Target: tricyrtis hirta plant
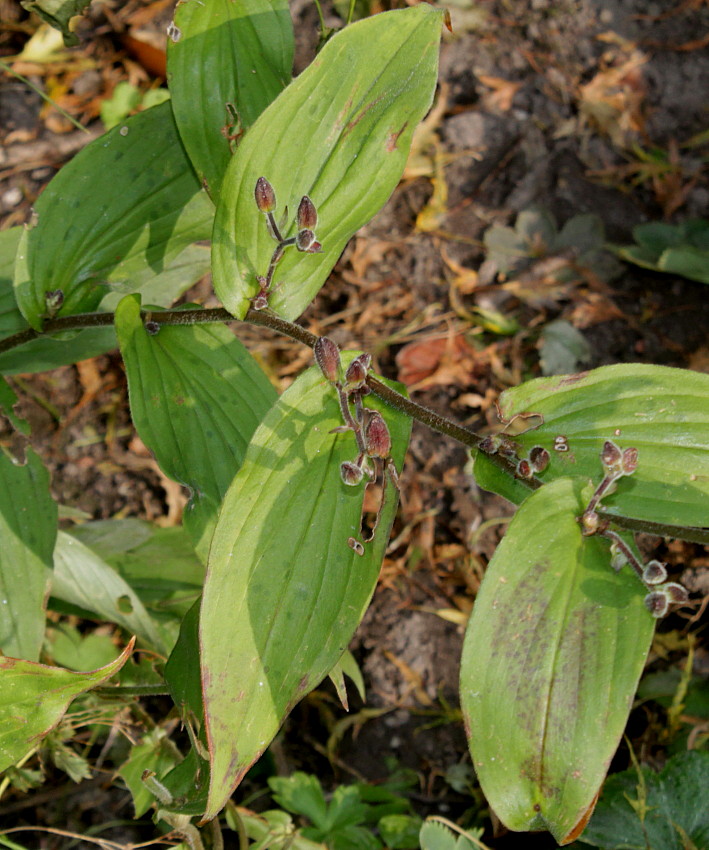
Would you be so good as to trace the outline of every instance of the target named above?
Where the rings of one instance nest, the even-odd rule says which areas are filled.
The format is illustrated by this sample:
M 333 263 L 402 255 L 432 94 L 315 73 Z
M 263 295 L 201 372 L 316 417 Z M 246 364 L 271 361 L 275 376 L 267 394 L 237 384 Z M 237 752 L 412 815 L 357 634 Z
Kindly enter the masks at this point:
M 149 808 L 197 846 L 200 823 L 217 819 L 250 766 L 264 753 L 293 706 L 329 674 L 342 694 L 343 670 L 352 670 L 346 650 L 374 591 L 397 507 L 399 480 L 413 417 L 471 448 L 477 482 L 520 506 L 486 573 L 466 634 L 461 673 L 461 700 L 476 774 L 492 808 L 511 830 L 549 829 L 561 844 L 583 831 L 624 727 L 658 618 L 689 598 L 658 560 L 642 561 L 632 537 L 637 530 L 705 542 L 709 485 L 709 375 L 645 365 L 603 367 L 583 374 L 533 380 L 506 391 L 499 400 L 500 433 L 480 437 L 407 399 L 401 387 L 374 374 L 369 352 L 347 351 L 293 323 L 321 289 L 348 240 L 388 199 L 401 177 L 415 127 L 429 109 L 435 85 L 443 13 L 425 4 L 364 19 L 331 37 L 308 69 L 292 82 L 293 33 L 283 0 L 179 4 L 169 33 L 168 72 L 171 100 L 122 122 L 84 150 L 49 183 L 28 226 L 0 233 L 0 367 L 5 374 L 42 370 L 120 347 L 135 427 L 166 475 L 191 490 L 182 528 L 160 529 L 130 520 L 83 524 L 59 535 L 47 470 L 30 449 L 22 462 L 0 455 L 0 641 L 7 656 L 0 664 L 0 768 L 18 766 L 39 749 L 72 700 L 118 675 L 115 698 L 167 690 L 189 734 L 189 749 L 164 748 L 158 733 L 135 745 L 121 772 L 141 815 Z M 41 663 L 48 599 L 53 606 L 69 605 L 120 628 L 158 661 L 122 672 L 130 647 L 84 674 Z M 313 348 L 315 362 L 278 397 L 263 369 L 223 323 L 237 319 L 268 327 Z M 166 308 L 209 268 L 224 309 Z M 13 411 L 15 392 L 3 378 L 0 405 L 20 434 L 29 430 Z M 364 512 L 365 489 L 377 487 L 375 518 Z

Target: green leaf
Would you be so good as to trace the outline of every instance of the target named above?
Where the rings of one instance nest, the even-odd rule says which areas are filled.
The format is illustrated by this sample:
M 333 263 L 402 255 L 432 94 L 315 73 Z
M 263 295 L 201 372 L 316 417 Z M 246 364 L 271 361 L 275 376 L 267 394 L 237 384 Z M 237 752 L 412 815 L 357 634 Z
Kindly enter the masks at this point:
M 194 663 L 194 659 L 199 656 L 199 614 L 201 599 L 197 599 L 184 616 L 178 638 L 165 667 L 164 675 L 175 705 L 180 709 L 189 708 L 197 719 L 201 724 L 204 715 L 199 665 Z
M 182 3 L 177 6 L 168 44 L 168 77 L 175 116 L 182 140 L 200 179 L 215 200 L 232 154 L 229 136 L 245 131 L 291 80 L 294 52 L 293 29 L 287 0 L 212 0 L 208 3 Z M 229 108 L 238 114 L 237 123 L 229 113 Z
M 169 102 L 132 117 L 87 146 L 56 175 L 35 204 L 35 226 L 24 232 L 18 251 L 14 283 L 18 305 L 30 325 L 39 331 L 47 314 L 46 292 L 61 291 L 65 297 L 58 315 L 69 315 L 95 309 L 111 286 L 133 284 L 137 273 L 157 275 L 191 243 L 209 237 L 212 217 L 211 203 L 201 188 L 180 142 Z
M 168 258 L 162 270 L 157 274 L 149 267 L 138 268 L 142 261 L 138 257 L 132 264 L 134 273 L 128 281 L 121 279 L 126 271 L 116 272 L 118 282 L 102 300 L 98 307 L 99 312 L 113 311 L 127 288 L 134 292 L 140 292 L 147 304 L 168 307 L 184 292 L 208 272 L 210 264 L 210 249 L 201 245 L 190 245 L 172 260 Z M 118 347 L 115 331 L 112 326 L 59 333 L 53 336 L 42 336 L 23 345 L 0 354 L 0 372 L 7 374 L 44 371 L 97 356 Z M 26 322 L 15 305 L 15 312 L 21 323 L 5 335 L 0 324 L 0 338 L 28 327 Z M 10 283 L 9 290 L 14 304 L 14 294 Z M 0 305 L 2 302 L 2 284 L 0 280 Z M 112 273 L 108 275 L 109 284 L 113 277 Z
M 110 130 L 123 120 L 138 107 L 142 96 L 138 87 L 127 81 L 117 83 L 110 98 L 102 101 L 100 108 L 100 116 L 106 130 Z
M 0 339 L 27 328 L 27 324 L 17 305 L 12 285 L 16 255 L 23 232 L 23 227 L 16 227 L 0 232 Z
M 275 274 L 270 307 L 286 319 L 295 319 L 317 294 L 350 237 L 376 213 L 391 195 L 403 172 L 415 127 L 425 114 L 431 102 L 436 81 L 442 12 L 424 3 L 413 8 L 383 13 L 347 27 L 327 43 L 312 64 L 268 107 L 244 137 L 228 167 L 217 211 L 213 241 L 214 286 L 225 307 L 238 317 L 244 316 L 258 290 L 256 275 L 265 275 L 275 245 L 255 204 L 254 191 L 258 177 L 265 176 L 275 189 L 279 214 L 287 204 L 293 218 L 302 196 L 308 195 L 317 207 L 320 222 L 315 232 L 324 249 L 321 254 L 301 254 L 294 248 L 288 249 Z M 291 220 L 282 235 L 293 236 L 296 228 Z
M 139 818 L 149 810 L 155 799 L 142 780 L 143 773 L 147 770 L 153 771 L 160 779 L 179 762 L 180 758 L 175 746 L 167 737 L 166 731 L 161 728 L 157 728 L 145 735 L 140 743 L 131 748 L 129 758 L 122 764 L 117 774 L 123 778 L 133 798 L 134 811 L 134 817 Z
M 673 249 L 669 249 L 662 254 L 658 262 L 658 269 L 665 272 L 678 274 L 689 279 L 709 284 L 709 250 L 701 250 L 688 245 Z
M 83 635 L 74 627 L 66 623 L 62 623 L 55 629 L 50 629 L 48 634 L 49 640 L 49 645 L 45 645 L 45 650 L 50 656 L 55 665 L 68 668 L 75 671 L 89 671 L 108 664 L 115 657 L 115 647 L 112 636 L 105 634 L 90 633 Z
M 494 812 L 512 830 L 548 829 L 561 844 L 591 808 L 623 731 L 652 638 L 654 621 L 643 604 L 644 587 L 630 570 L 613 573 L 607 541 L 582 537 L 577 518 L 583 509 L 580 491 L 584 482 L 566 478 L 552 482 L 533 493 L 520 507 L 488 567 L 467 628 L 461 665 L 461 700 L 474 766 L 482 788 Z
M 561 319 L 551 322 L 545 326 L 540 337 L 540 363 L 543 375 L 554 375 L 568 373 L 577 369 L 580 365 L 588 363 L 591 358 L 591 349 L 584 335 L 568 321 Z
M 21 5 L 29 11 L 33 12 L 56 29 L 61 30 L 65 45 L 69 47 L 77 45 L 79 40 L 69 27 L 70 20 L 73 16 L 81 14 L 90 4 L 90 0 L 21 0 Z
M 311 823 L 318 826 L 325 825 L 327 817 L 328 806 L 325 799 L 320 781 L 316 776 L 297 771 L 288 777 L 270 777 L 268 783 L 273 795 L 274 801 L 289 812 L 307 817 Z
M 496 493 L 514 504 L 519 505 L 533 492 L 518 479 L 505 472 L 493 463 L 489 456 L 483 452 L 479 451 L 475 455 L 473 471 L 476 484 L 483 489 Z
M 200 620 L 202 674 L 208 736 L 212 761 L 212 782 L 207 817 L 215 816 L 250 766 L 265 749 L 290 709 L 329 673 L 346 648 L 373 594 L 396 508 L 397 492 L 387 482 L 385 507 L 373 542 L 365 544 L 362 557 L 348 547 L 348 538 L 359 536 L 363 488 L 346 486 L 340 478 L 340 464 L 357 456 L 353 434 L 330 434 L 331 429 L 342 424 L 337 397 L 318 369 L 312 368 L 298 378 L 271 409 L 253 437 L 247 455 L 226 496 L 211 547 Z M 409 435 L 410 419 L 388 408 L 384 414 L 392 436 L 394 459 L 401 466 Z
M 164 653 L 167 646 L 134 590 L 106 563 L 95 553 L 76 538 L 64 532 L 59 532 L 54 555 L 54 572 L 51 578 L 51 592 L 54 597 L 78 606 L 104 620 L 115 623 L 138 637 L 154 650 Z
M 57 507 L 49 492 L 49 475 L 38 455 L 28 447 L 25 465 L 19 465 L 0 450 L 0 647 L 6 655 L 33 660 L 38 659 L 44 635 L 46 602 L 49 588 L 48 570 L 52 565 L 52 556 L 57 530 Z
M 40 739 L 47 735 L 60 721 L 71 701 L 80 694 L 104 683 L 122 667 L 132 651 L 133 644 L 132 640 L 123 652 L 109 665 L 87 673 L 79 673 L 56 667 L 52 667 L 22 660 L 0 657 L 0 771 L 16 763 L 38 746 Z
M 138 519 L 132 518 L 120 520 L 116 519 L 85 523 L 72 529 L 69 533 L 81 541 L 118 572 L 137 594 L 145 606 L 159 611 L 175 610 L 180 620 L 184 613 L 182 606 L 187 602 L 189 607 L 201 591 L 205 573 L 204 566 L 196 556 L 187 533 L 182 526 L 162 528 Z
M 645 850 L 649 847 L 665 850 L 700 850 L 709 846 L 709 809 L 706 805 L 706 793 L 709 786 L 709 753 L 700 751 L 688 751 L 672 757 L 659 774 L 642 767 L 642 779 L 634 768 L 612 776 L 606 782 L 596 810 L 584 834 L 580 839 L 583 843 L 609 850 Z M 644 815 L 641 820 L 639 813 L 644 807 Z
M 390 850 L 419 850 L 419 835 L 422 824 L 421 817 L 404 814 L 392 814 L 384 817 L 379 821 L 378 828 L 383 841 Z
M 543 414 L 543 424 L 514 438 L 523 454 L 537 444 L 550 451 L 551 462 L 540 478 L 547 480 L 568 475 L 579 476 L 599 482 L 602 476 L 600 453 L 604 440 L 613 440 L 622 448 L 638 448 L 638 465 L 634 475 L 619 480 L 616 492 L 604 498 L 603 506 L 609 513 L 669 524 L 703 527 L 707 525 L 707 500 L 709 496 L 709 375 L 692 371 L 640 364 L 620 364 L 599 368 L 582 374 L 536 379 L 504 392 L 499 400 L 501 415 L 507 420 L 522 412 Z M 566 437 L 569 451 L 555 451 L 554 439 L 562 435 Z
M 4 378 L 0 377 L 0 413 L 8 419 L 13 428 L 26 436 L 30 434 L 30 424 L 16 413 L 14 408 L 18 401 L 17 396 L 13 389 Z
M 200 556 L 205 556 L 222 499 L 242 461 L 251 436 L 276 397 L 276 392 L 256 362 L 229 329 L 221 325 L 162 326 L 156 334 L 149 334 L 140 318 L 140 297 L 128 296 L 119 305 L 116 312 L 116 329 L 127 372 L 131 412 L 136 429 L 166 474 L 192 490 L 192 497 L 184 516 L 184 523 Z

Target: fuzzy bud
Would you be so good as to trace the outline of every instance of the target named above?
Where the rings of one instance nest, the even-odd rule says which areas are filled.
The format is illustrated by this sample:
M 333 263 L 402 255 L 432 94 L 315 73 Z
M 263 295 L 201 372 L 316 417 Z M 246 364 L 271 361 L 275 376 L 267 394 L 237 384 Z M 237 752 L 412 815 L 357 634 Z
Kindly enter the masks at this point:
M 606 473 L 612 475 L 622 473 L 621 462 L 622 464 L 622 453 L 618 446 L 611 441 L 607 440 L 604 443 L 601 453 L 601 461 Z
M 495 454 L 498 450 L 501 443 L 501 439 L 499 435 L 490 435 L 483 438 L 478 445 L 479 450 L 486 454 Z
M 583 536 L 590 536 L 596 533 L 600 526 L 600 519 L 597 513 L 592 510 L 586 510 L 581 518 L 582 532 Z
M 322 253 L 322 246 L 320 242 L 316 240 L 312 242 L 312 244 L 307 248 L 306 252 L 313 254 Z
M 366 425 L 364 435 L 366 450 L 369 457 L 376 458 L 386 458 L 390 455 L 391 449 L 391 437 L 387 426 L 381 415 L 377 412 L 372 412 Z
M 346 386 L 346 391 L 352 391 L 360 389 L 365 383 L 371 362 L 371 356 L 366 353 L 359 356 L 352 361 L 347 369 L 345 376 Z
M 540 473 L 544 471 L 548 465 L 550 460 L 550 454 L 546 449 L 540 446 L 534 446 L 531 450 L 529 456 L 529 460 L 532 468 L 535 473 Z
M 312 230 L 304 229 L 298 232 L 296 236 L 296 240 L 295 244 L 298 251 L 303 252 L 309 252 L 315 241 L 315 236 Z
M 341 369 L 340 355 L 338 347 L 332 340 L 326 337 L 320 337 L 316 342 L 314 348 L 314 355 L 317 363 L 324 375 L 332 384 L 340 381 Z
M 621 464 L 623 473 L 625 475 L 632 475 L 637 467 L 638 457 L 638 450 L 634 447 L 630 447 L 623 451 Z
M 342 463 L 340 467 L 341 477 L 344 483 L 349 486 L 356 486 L 362 481 L 364 474 L 363 469 L 355 463 L 348 461 Z
M 265 177 L 259 177 L 256 184 L 255 191 L 255 198 L 257 206 L 260 212 L 267 213 L 272 212 L 276 206 L 276 198 L 274 189 Z
M 670 600 L 667 594 L 661 590 L 655 590 L 648 594 L 643 601 L 645 605 L 654 618 L 659 618 L 664 617 L 668 612 Z
M 665 566 L 660 562 L 656 560 L 650 560 L 645 566 L 643 571 L 642 580 L 648 585 L 655 585 L 663 583 L 667 580 L 667 572 Z
M 266 294 L 261 293 L 252 300 L 252 306 L 254 310 L 259 311 L 268 308 L 268 299 Z
M 516 472 L 517 476 L 523 478 L 527 479 L 532 478 L 533 474 L 532 464 L 526 459 L 521 459 L 517 465 Z
M 686 604 L 689 600 L 689 594 L 685 587 L 675 582 L 667 582 L 662 588 L 669 597 L 671 602 L 674 604 Z
M 297 225 L 299 229 L 305 229 L 314 230 L 317 225 L 318 218 L 315 206 L 308 196 L 303 196 L 300 202 L 297 213 Z
M 160 324 L 153 320 L 149 320 L 144 323 L 145 330 L 149 335 L 154 336 L 158 334 L 160 330 Z
M 610 546 L 611 562 L 611 566 L 613 570 L 617 572 L 628 563 L 627 557 L 615 542 Z

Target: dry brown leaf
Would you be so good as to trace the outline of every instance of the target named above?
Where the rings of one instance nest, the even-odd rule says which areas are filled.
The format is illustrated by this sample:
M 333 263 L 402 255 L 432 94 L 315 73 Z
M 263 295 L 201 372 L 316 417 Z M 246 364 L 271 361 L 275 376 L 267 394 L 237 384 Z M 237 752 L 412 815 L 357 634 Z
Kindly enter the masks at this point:
M 506 112 L 510 110 L 512 106 L 514 97 L 522 85 L 522 81 L 511 81 L 498 77 L 487 75 L 478 75 L 478 80 L 493 91 L 482 96 L 482 103 L 485 108 L 490 111 Z

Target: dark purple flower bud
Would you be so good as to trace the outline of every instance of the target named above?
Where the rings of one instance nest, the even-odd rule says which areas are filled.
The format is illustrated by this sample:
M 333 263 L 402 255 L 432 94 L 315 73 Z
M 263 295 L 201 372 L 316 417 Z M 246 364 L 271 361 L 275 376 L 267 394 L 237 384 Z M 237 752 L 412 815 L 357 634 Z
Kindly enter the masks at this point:
M 322 252 L 322 244 L 318 241 L 314 241 L 307 249 L 306 253 L 316 254 Z
M 531 465 L 529 461 L 525 459 L 521 459 L 517 465 L 516 473 L 519 477 L 526 478 L 531 478 L 533 475 L 533 470 Z
M 276 203 L 276 198 L 274 190 L 268 180 L 264 177 L 259 177 L 256 184 L 255 191 L 255 198 L 257 206 L 260 212 L 265 213 L 271 212 L 275 209 Z
M 391 437 L 387 426 L 383 418 L 378 412 L 370 411 L 369 419 L 365 428 L 365 443 L 367 454 L 373 458 L 386 458 L 390 455 L 391 449 Z
M 352 361 L 346 371 L 345 377 L 346 387 L 346 391 L 353 391 L 358 389 L 364 385 L 371 362 L 371 356 L 366 353 L 359 356 Z
M 548 466 L 550 459 L 550 454 L 546 449 L 540 446 L 535 446 L 530 450 L 529 460 L 533 470 L 536 473 L 541 473 Z
M 501 444 L 501 438 L 497 435 L 489 435 L 481 440 L 478 446 L 479 450 L 487 454 L 495 454 L 498 450 Z
M 638 450 L 634 447 L 630 447 L 623 451 L 621 464 L 623 473 L 625 475 L 631 475 L 637 467 L 638 457 Z
M 604 442 L 601 454 L 601 461 L 604 468 L 608 474 L 621 473 L 622 452 L 616 444 L 608 440 Z
M 305 229 L 314 230 L 317 225 L 318 218 L 315 206 L 307 195 L 302 197 L 297 212 L 297 225 L 299 229 Z
M 665 566 L 660 562 L 656 560 L 651 560 L 644 567 L 642 578 L 645 583 L 649 585 L 655 585 L 663 583 L 667 580 L 667 572 Z
M 667 582 L 662 588 L 668 595 L 672 604 L 686 604 L 689 600 L 689 595 L 687 590 L 680 584 L 673 582 Z
M 315 241 L 315 236 L 312 230 L 306 229 L 299 231 L 296 236 L 296 247 L 298 251 L 304 252 L 308 252 L 314 243 Z
M 355 463 L 348 461 L 341 463 L 340 471 L 342 479 L 345 484 L 351 486 L 356 486 L 362 481 L 364 474 L 363 469 Z
M 314 355 L 317 363 L 324 375 L 331 383 L 335 383 L 339 381 L 341 376 L 341 366 L 339 348 L 332 340 L 326 337 L 319 337 L 314 346 Z
M 654 618 L 660 618 L 666 615 L 668 611 L 670 601 L 668 595 L 662 590 L 654 590 L 645 597 L 644 602 L 647 608 Z
M 262 293 L 252 299 L 253 309 L 259 311 L 268 308 L 268 298 L 266 294 Z
M 153 320 L 147 320 L 144 325 L 146 332 L 150 335 L 157 335 L 160 330 L 160 324 Z

